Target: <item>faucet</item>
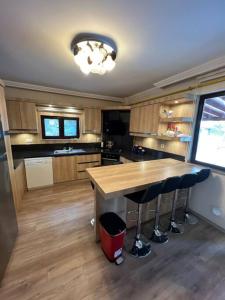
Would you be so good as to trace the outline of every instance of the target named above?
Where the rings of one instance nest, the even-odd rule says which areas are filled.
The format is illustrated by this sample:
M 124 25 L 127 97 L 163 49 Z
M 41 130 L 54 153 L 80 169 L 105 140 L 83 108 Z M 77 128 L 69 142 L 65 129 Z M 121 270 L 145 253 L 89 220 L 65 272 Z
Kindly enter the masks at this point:
M 66 143 L 63 149 L 64 150 L 72 151 L 73 150 L 73 146 L 72 148 L 69 143 L 67 145 Z

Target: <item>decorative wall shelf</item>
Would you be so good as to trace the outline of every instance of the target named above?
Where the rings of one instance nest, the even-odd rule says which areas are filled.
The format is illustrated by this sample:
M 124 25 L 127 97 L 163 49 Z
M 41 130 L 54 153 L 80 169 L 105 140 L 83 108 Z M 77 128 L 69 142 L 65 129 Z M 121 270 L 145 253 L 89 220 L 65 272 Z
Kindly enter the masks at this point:
M 189 117 L 172 117 L 170 118 L 160 118 L 160 122 L 163 123 L 171 123 L 169 122 L 174 123 L 191 123 L 193 122 L 193 118 Z
M 187 142 L 191 142 L 192 138 L 191 136 L 172 137 L 164 135 L 151 134 L 141 133 L 130 132 L 130 135 L 138 137 L 150 138 L 162 140 L 168 141 L 172 141 Z
M 191 136 L 186 136 L 176 137 L 172 137 L 164 135 L 159 135 L 157 136 L 151 136 L 154 138 L 161 140 L 172 141 L 187 142 L 191 142 L 192 138 Z

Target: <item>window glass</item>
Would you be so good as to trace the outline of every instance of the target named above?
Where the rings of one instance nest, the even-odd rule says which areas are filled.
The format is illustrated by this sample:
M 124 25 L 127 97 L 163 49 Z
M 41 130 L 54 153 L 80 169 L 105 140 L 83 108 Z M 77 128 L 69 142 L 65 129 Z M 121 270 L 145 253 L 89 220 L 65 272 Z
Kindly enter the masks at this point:
M 59 128 L 59 119 L 55 118 L 56 119 L 52 118 L 44 118 L 44 122 L 45 136 L 48 137 L 58 137 L 60 135 Z
M 196 161 L 220 167 L 225 168 L 225 96 L 223 92 L 223 95 L 213 97 L 205 96 L 205 98 L 201 99 L 204 102 L 199 106 L 203 105 L 201 113 L 199 116 L 200 123 L 197 122 L 197 126 L 196 130 L 199 132 L 197 141 L 196 142 L 196 150 L 195 159 Z
M 41 118 L 42 132 L 42 138 L 45 139 L 62 139 L 75 138 L 79 138 L 79 118 L 72 118 L 57 116 L 43 116 L 42 114 Z
M 77 120 L 67 119 L 69 120 L 64 119 L 64 136 L 69 137 L 73 136 L 71 137 L 77 136 Z

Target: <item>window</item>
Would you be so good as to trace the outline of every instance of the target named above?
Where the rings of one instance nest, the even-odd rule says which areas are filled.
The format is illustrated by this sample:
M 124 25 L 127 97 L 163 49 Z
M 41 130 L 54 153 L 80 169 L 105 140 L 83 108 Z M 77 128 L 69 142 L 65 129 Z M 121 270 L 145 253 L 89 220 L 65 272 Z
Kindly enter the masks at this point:
M 60 117 L 56 116 L 41 116 L 42 130 L 42 137 L 45 139 L 64 139 L 75 138 L 79 138 L 79 119 L 77 118 Z
M 194 138 L 192 156 L 192 161 L 198 163 L 208 166 L 213 167 L 220 169 L 225 170 L 225 92 L 221 92 L 208 95 L 201 96 L 199 105 L 197 118 Z

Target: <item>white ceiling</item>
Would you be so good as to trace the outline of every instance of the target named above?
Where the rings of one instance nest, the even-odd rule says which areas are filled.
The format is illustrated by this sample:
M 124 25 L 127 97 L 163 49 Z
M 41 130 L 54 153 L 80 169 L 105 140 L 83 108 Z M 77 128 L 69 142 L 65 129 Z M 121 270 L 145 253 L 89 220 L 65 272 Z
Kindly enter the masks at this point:
M 152 84 L 167 77 L 221 56 L 225 55 L 225 0 L 172 0 L 168 1 L 162 0 L 79 0 L 0 0 L 0 77 L 4 79 L 99 94 L 121 97 L 129 96 L 135 93 L 151 88 Z M 83 75 L 73 61 L 73 56 L 70 50 L 70 44 L 73 37 L 80 32 L 92 32 L 106 35 L 114 39 L 118 47 L 117 65 L 112 72 L 102 76 L 92 74 L 87 76 Z

